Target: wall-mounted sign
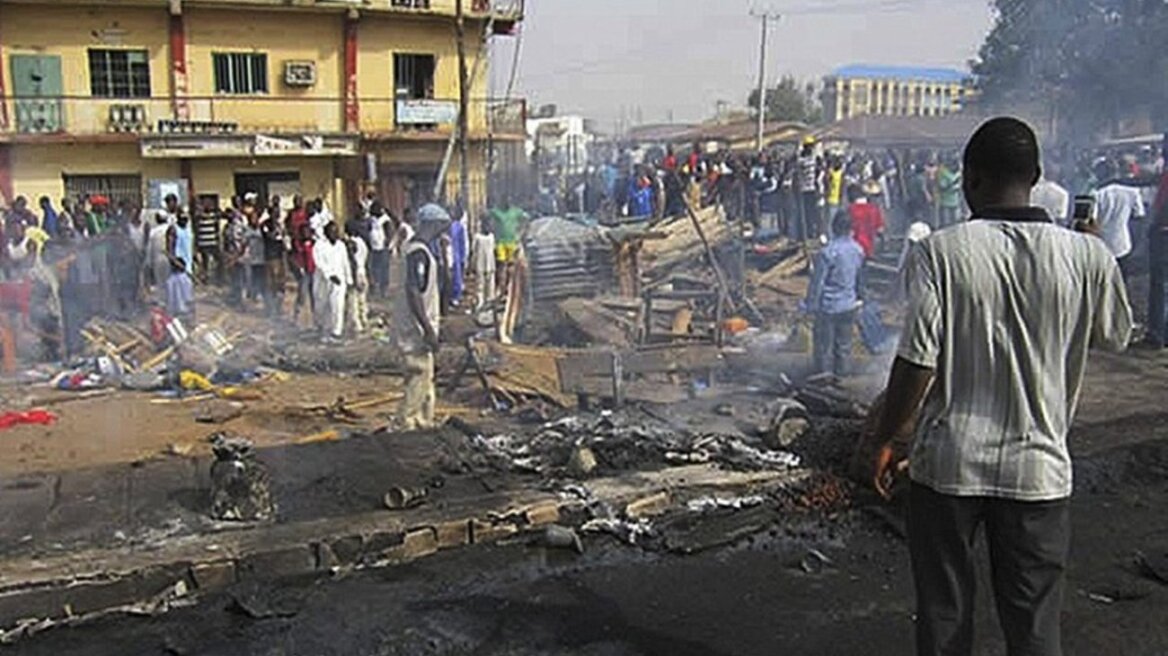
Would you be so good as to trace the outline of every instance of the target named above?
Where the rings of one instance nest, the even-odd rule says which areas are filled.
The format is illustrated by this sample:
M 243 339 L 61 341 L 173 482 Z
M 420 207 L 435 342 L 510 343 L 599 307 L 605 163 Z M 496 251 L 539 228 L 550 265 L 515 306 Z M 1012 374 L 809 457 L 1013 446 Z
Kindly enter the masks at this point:
M 359 152 L 359 137 L 355 135 L 313 135 L 309 134 L 276 136 L 241 134 L 211 135 L 173 134 L 142 134 L 140 144 L 142 156 L 147 158 L 254 157 L 302 156 L 310 157 L 335 156 L 356 156 Z
M 324 146 L 323 138 L 316 135 L 303 135 L 296 137 L 273 137 L 255 134 L 254 153 L 258 155 L 288 153 L 310 154 L 322 150 Z
M 458 106 L 455 101 L 424 99 L 399 99 L 396 103 L 396 122 L 400 125 L 421 125 L 452 124 L 456 122 L 458 115 Z
M 157 123 L 157 132 L 171 134 L 231 134 L 237 132 L 239 128 L 238 124 L 233 122 L 189 120 L 159 119 Z

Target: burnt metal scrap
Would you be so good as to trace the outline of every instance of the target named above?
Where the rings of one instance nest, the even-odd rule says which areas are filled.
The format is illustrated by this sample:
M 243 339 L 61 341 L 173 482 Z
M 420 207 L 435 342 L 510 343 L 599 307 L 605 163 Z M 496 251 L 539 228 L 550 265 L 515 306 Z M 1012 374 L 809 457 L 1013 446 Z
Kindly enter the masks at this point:
M 796 468 L 800 463 L 799 456 L 786 451 L 774 450 L 748 443 L 742 436 L 692 431 L 670 425 L 631 408 L 625 408 L 596 415 L 578 414 L 544 424 L 532 435 L 502 434 L 474 439 L 476 447 L 498 466 L 515 471 L 534 473 L 547 477 L 570 477 L 582 473 L 578 465 L 580 449 L 585 447 L 598 464 L 584 473 L 622 471 L 689 463 L 714 463 L 729 469 L 751 471 Z
M 219 521 L 263 521 L 273 518 L 276 509 L 271 492 L 270 476 L 266 467 L 256 459 L 254 446 L 250 440 L 224 432 L 212 434 L 209 439 L 215 459 L 211 469 L 211 516 Z

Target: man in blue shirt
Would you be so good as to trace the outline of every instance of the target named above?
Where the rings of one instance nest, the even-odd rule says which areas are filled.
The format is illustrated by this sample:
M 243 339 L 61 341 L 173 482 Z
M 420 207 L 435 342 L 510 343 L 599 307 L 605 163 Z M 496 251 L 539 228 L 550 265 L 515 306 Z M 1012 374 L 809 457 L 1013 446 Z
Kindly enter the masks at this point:
M 53 207 L 50 199 L 46 196 L 42 196 L 39 201 L 43 214 L 41 228 L 53 237 L 57 236 L 59 230 L 58 226 L 59 220 L 58 214 Z
M 814 262 L 812 279 L 804 305 L 806 311 L 814 315 L 813 344 L 815 369 L 819 373 L 831 372 L 839 377 L 847 373 L 849 357 L 852 349 L 852 333 L 860 301 L 857 290 L 864 257 L 863 250 L 852 236 L 853 226 L 848 212 L 838 212 L 832 220 L 832 239 L 817 255 Z

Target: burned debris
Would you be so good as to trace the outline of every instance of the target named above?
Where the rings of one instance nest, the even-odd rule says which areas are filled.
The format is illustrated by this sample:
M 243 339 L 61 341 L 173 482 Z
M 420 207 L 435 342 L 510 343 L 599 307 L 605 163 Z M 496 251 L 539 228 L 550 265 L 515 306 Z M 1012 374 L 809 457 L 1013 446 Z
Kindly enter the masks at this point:
M 233 521 L 250 522 L 269 520 L 273 518 L 276 511 L 272 496 L 269 474 L 264 464 L 256 460 L 254 446 L 248 439 L 226 433 L 216 433 L 209 438 L 215 460 L 211 466 L 211 517 L 221 521 Z

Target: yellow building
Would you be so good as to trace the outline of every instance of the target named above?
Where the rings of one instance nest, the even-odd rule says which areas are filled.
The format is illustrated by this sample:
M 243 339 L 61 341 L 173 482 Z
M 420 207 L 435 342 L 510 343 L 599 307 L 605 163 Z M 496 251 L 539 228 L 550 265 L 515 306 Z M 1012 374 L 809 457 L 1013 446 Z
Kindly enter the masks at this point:
M 824 79 L 823 102 L 826 119 L 833 122 L 863 115 L 908 116 L 942 116 L 960 111 L 964 101 L 973 91 L 970 75 L 956 69 L 853 65 L 838 69 Z
M 96 192 L 153 206 L 160 192 L 177 188 L 194 198 L 211 195 L 225 205 L 229 197 L 251 191 L 262 195 L 321 197 L 343 213 L 365 189 L 376 189 L 397 212 L 432 187 L 458 120 L 459 76 L 455 0 L 0 0 L 0 199 L 10 203 L 14 196 L 61 198 Z M 489 35 L 510 33 L 523 17 L 523 0 L 464 0 L 466 60 L 471 80 L 467 113 L 472 207 L 485 203 L 487 147 L 497 141 L 523 141 L 523 102 L 488 99 L 485 41 Z M 455 155 L 447 180 L 447 198 L 457 196 L 459 166 Z

